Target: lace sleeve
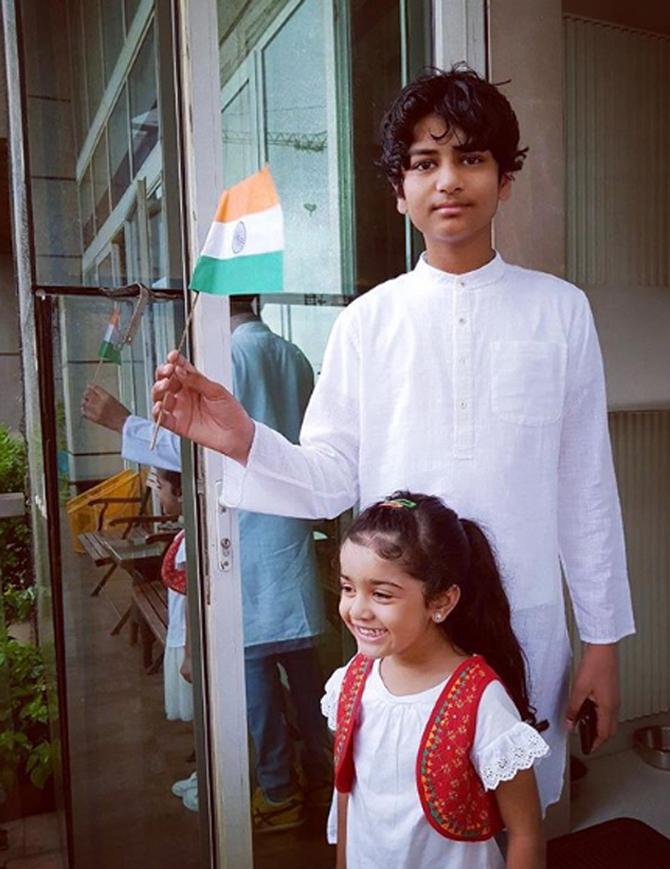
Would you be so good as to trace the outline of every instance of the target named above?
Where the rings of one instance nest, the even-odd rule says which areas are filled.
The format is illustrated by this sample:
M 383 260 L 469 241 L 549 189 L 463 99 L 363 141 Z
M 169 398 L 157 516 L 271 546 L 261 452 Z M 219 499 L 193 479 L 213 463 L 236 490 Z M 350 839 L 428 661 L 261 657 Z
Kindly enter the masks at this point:
M 486 790 L 494 790 L 503 781 L 510 781 L 519 771 L 531 768 L 535 761 L 549 753 L 549 747 L 535 729 L 520 720 L 508 731 L 500 736 L 479 753 L 476 764 L 481 779 Z
M 476 730 L 471 759 L 486 790 L 493 790 L 503 781 L 510 781 L 519 771 L 531 768 L 535 761 L 549 753 L 549 747 L 535 729 L 520 720 L 519 714 L 513 702 L 500 682 L 496 681 L 488 685 L 482 696 L 478 710 Z
M 329 731 L 335 732 L 336 726 L 337 707 L 341 685 L 346 671 L 346 666 L 336 669 L 325 684 L 325 692 L 321 700 L 321 709 L 322 713 L 327 719 Z

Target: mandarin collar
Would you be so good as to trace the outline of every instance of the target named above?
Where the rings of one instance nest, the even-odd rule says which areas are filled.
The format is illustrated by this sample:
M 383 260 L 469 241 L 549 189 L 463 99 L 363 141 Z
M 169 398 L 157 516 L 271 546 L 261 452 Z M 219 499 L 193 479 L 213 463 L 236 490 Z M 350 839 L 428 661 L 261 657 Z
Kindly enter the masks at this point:
M 443 271 L 427 264 L 425 251 L 420 257 L 413 271 L 414 275 L 423 282 L 427 280 L 441 286 L 460 289 L 474 289 L 486 286 L 496 282 L 501 279 L 504 273 L 506 264 L 500 254 L 496 252 L 494 256 L 489 262 L 477 269 L 463 274 L 454 274 Z

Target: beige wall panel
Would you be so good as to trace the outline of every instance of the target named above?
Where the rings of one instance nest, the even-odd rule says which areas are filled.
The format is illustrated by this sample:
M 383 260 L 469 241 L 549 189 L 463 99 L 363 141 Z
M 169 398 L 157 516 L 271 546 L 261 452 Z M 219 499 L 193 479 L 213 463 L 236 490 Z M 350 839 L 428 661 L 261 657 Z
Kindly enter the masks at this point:
M 514 183 L 513 195 L 501 210 L 495 226 L 496 247 L 506 259 L 524 266 L 563 275 L 565 270 L 564 191 L 562 10 L 560 0 L 489 0 L 490 77 L 495 83 L 511 79 L 502 89 L 511 101 L 519 119 L 522 144 L 530 148 L 526 164 Z

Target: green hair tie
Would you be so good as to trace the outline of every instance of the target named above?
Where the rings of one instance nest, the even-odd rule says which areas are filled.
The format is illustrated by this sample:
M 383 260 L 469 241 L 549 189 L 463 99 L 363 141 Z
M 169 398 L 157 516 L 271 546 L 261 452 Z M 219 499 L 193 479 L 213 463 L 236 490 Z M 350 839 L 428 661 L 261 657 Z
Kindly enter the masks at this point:
M 392 498 L 383 502 L 380 506 L 385 506 L 395 508 L 401 508 L 414 509 L 418 506 L 416 503 L 408 499 L 402 498 Z

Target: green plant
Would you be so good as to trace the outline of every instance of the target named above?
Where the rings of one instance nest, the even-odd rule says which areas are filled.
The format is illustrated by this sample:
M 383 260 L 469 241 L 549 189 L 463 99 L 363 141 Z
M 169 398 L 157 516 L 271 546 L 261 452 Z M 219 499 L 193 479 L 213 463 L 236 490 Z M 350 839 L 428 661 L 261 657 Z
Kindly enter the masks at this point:
M 25 481 L 27 470 L 27 457 L 25 443 L 22 438 L 12 434 L 5 425 L 0 425 L 0 493 L 24 491 Z
M 3 601 L 6 610 L 5 617 L 7 621 L 22 620 L 16 617 L 18 600 L 13 590 L 26 588 L 32 585 L 34 580 L 32 566 L 32 538 L 29 520 L 27 515 L 0 520 L 0 579 L 4 588 Z M 0 493 L 23 492 L 25 488 L 27 469 L 27 456 L 25 443 L 22 438 L 13 434 L 4 426 L 0 424 Z
M 40 649 L 34 645 L 21 643 L 9 635 L 6 629 L 1 629 L 0 634 L 0 780 L 6 791 L 10 791 L 23 771 L 36 787 L 43 788 L 52 773 L 53 748 L 49 740 L 47 695 L 45 665 Z

